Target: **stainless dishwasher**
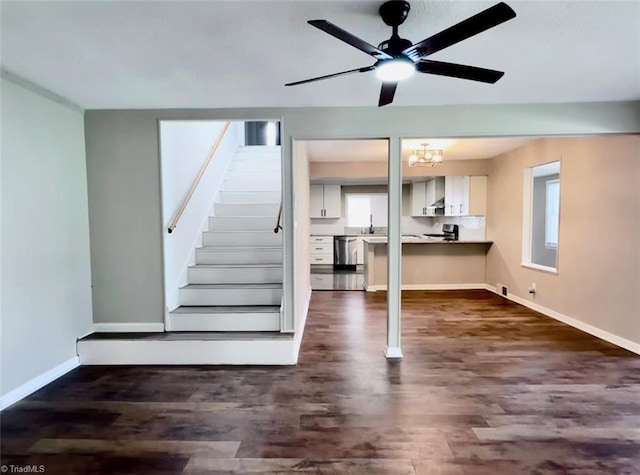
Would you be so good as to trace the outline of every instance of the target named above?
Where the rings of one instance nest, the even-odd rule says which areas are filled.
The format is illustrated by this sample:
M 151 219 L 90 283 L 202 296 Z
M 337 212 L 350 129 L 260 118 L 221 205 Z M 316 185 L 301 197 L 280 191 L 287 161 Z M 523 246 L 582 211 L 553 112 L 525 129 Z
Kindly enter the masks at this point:
M 334 236 L 334 268 L 356 268 L 357 260 L 357 240 L 356 236 L 348 236 Z

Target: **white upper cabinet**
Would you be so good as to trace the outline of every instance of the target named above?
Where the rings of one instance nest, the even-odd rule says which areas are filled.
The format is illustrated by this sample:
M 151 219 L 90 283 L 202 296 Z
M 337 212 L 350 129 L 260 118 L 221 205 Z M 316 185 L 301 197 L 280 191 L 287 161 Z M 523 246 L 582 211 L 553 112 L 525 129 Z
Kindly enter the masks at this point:
M 341 189 L 340 185 L 310 185 L 310 218 L 340 218 L 341 214 Z
M 411 186 L 411 216 L 426 216 L 426 182 L 414 182 Z
M 436 209 L 433 205 L 444 196 L 444 179 L 441 177 L 436 177 L 426 182 L 416 182 L 411 185 L 411 216 L 436 216 Z
M 484 216 L 486 212 L 487 176 L 449 176 L 445 178 L 445 216 L 464 216 L 475 215 Z

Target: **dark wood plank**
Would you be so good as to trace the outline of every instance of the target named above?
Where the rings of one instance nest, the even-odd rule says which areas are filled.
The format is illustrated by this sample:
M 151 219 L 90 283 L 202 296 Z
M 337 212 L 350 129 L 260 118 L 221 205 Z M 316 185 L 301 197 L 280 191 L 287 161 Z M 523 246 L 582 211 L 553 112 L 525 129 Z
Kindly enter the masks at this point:
M 314 292 L 298 366 L 290 367 L 81 367 L 1 413 L 1 463 L 19 465 L 46 465 L 46 474 L 133 473 L 173 474 L 178 473 L 275 473 L 495 475 L 529 473 L 640 474 L 640 357 L 484 291 L 403 292 L 403 361 L 385 361 L 386 294 L 355 292 Z

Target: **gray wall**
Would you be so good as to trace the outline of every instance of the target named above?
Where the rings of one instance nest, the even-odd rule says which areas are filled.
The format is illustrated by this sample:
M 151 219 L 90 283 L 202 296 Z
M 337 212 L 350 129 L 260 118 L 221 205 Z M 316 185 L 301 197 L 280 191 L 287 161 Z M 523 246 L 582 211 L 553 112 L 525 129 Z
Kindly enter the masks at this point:
M 248 109 L 112 111 L 88 111 L 85 116 L 93 278 L 94 282 L 94 309 L 96 321 L 141 322 L 162 322 L 162 236 L 157 119 L 257 120 L 266 119 L 282 119 L 283 172 L 285 265 L 285 307 L 293 310 L 294 246 L 292 196 L 293 197 L 291 139 L 414 137 L 430 136 L 455 137 L 620 133 L 640 131 L 640 102 L 622 103 L 554 104 L 500 106 L 458 106 L 428 107 Z M 292 310 L 287 320 L 292 327 Z
M 36 377 L 76 358 L 76 339 L 91 331 L 91 301 L 88 214 L 83 122 L 83 113 L 2 78 L 1 84 L 2 160 L 2 227 L 1 338 L 1 392 L 4 396 Z

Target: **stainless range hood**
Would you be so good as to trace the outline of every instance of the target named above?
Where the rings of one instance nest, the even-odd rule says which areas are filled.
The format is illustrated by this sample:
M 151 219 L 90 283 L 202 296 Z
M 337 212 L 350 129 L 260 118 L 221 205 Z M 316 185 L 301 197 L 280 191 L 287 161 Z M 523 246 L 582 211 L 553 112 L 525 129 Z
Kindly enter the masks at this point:
M 434 201 L 427 207 L 436 210 L 443 210 L 445 206 L 445 177 L 436 177 L 427 183 L 427 197 L 431 198 Z
M 441 198 L 440 198 L 429 206 L 431 208 L 436 208 L 436 209 L 445 207 L 445 199 L 443 195 Z

